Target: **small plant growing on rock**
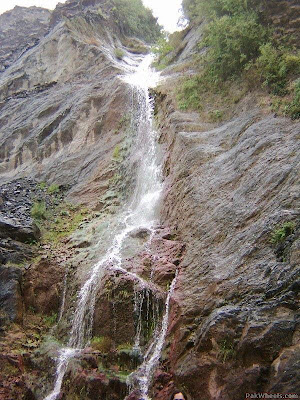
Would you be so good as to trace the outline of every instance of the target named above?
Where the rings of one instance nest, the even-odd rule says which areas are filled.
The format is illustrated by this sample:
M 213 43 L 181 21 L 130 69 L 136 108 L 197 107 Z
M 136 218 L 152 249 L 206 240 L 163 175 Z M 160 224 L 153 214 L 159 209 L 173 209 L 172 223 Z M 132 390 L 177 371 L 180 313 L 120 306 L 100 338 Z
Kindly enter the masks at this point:
M 117 350 L 120 351 L 132 351 L 133 349 L 133 345 L 131 343 L 127 342 L 125 343 L 120 344 L 117 346 Z
M 221 120 L 222 119 L 223 113 L 219 110 L 214 110 L 209 113 L 209 116 L 212 122 L 217 122 Z
M 271 237 L 271 243 L 274 244 L 278 244 L 278 243 L 283 241 L 294 232 L 295 228 L 295 225 L 292 221 L 284 223 L 281 227 L 279 227 L 272 232 Z
M 48 316 L 44 316 L 44 321 L 46 325 L 50 327 L 51 326 L 55 324 L 57 320 L 57 315 L 58 317 L 57 313 L 53 312 L 52 314 Z
M 122 49 L 116 48 L 114 51 L 116 58 L 120 60 L 123 59 L 123 58 L 125 54 L 125 53 Z
M 234 344 L 229 340 L 228 339 L 224 339 L 219 345 L 219 356 L 223 363 L 224 363 L 228 360 L 233 358 L 235 356 L 236 352 L 234 348 Z
M 31 217 L 37 220 L 45 220 L 47 217 L 46 205 L 44 201 L 38 201 L 34 203 L 31 210 Z
M 38 186 L 41 190 L 45 190 L 47 186 L 46 182 L 40 182 L 38 185 Z
M 93 349 L 98 351 L 102 353 L 108 353 L 112 348 L 113 343 L 111 338 L 106 336 L 101 336 L 99 337 L 93 337 L 93 339 L 91 341 L 91 346 Z
M 117 144 L 114 149 L 113 154 L 113 158 L 117 160 L 118 159 L 120 158 L 120 151 L 121 149 L 119 144 Z
M 59 190 L 59 185 L 55 184 L 53 184 L 49 186 L 48 191 L 49 194 L 54 194 L 59 193 L 60 189 Z

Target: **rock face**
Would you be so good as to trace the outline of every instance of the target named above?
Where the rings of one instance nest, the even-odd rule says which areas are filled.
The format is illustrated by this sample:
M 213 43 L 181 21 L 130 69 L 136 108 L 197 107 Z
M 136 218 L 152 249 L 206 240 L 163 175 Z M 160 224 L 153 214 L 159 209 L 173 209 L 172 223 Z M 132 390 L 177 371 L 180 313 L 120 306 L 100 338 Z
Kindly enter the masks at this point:
M 299 330 L 298 309 L 300 241 L 298 147 L 299 123 L 264 112 L 250 95 L 237 105 L 232 119 L 219 124 L 203 123 L 198 114 L 178 111 L 168 89 L 178 77 L 170 68 L 164 72 L 165 83 L 154 90 L 156 119 L 163 162 L 164 189 L 161 207 L 161 220 L 154 230 L 140 229 L 131 232 L 122 252 L 125 271 L 109 269 L 103 274 L 96 292 L 91 341 L 83 352 L 72 360 L 65 377 L 61 395 L 63 399 L 123 399 L 128 394 L 126 379 L 142 361 L 134 342 L 139 330 L 141 347 L 151 339 L 164 311 L 166 291 L 178 270 L 179 274 L 171 303 L 169 327 L 160 367 L 154 375 L 151 396 L 158 400 L 167 399 L 176 386 L 184 389 L 191 400 L 241 400 L 247 392 L 299 392 Z M 4 66 L 0 77 L 0 264 L 0 328 L 6 345 L 0 355 L 0 399 L 43 399 L 53 386 L 54 362 L 62 343 L 67 343 L 79 290 L 89 275 L 89 267 L 98 260 L 114 237 L 117 215 L 134 184 L 132 177 L 137 164 L 135 157 L 130 155 L 131 137 L 134 114 L 131 107 L 134 100 L 131 89 L 120 77 L 132 62 L 141 61 L 136 53 L 146 50 L 137 39 L 125 38 L 115 22 L 97 9 L 107 2 L 94 0 L 70 1 L 58 5 L 53 13 L 37 8 L 24 9 L 19 7 L 0 16 L 1 32 L 6 36 L 0 47 L 0 60 Z M 32 219 L 31 212 L 34 202 L 43 200 L 49 207 L 55 206 L 43 186 L 43 181 L 64 186 L 68 201 L 84 204 L 96 213 L 87 217 L 72 236 L 60 242 L 32 247 L 32 243 L 40 240 L 41 233 Z M 181 63 L 188 63 L 202 33 L 201 28 L 187 30 L 178 56 L 174 58 L 179 72 Z M 8 322 L 15 322 L 19 327 L 18 347 L 11 346 L 16 337 Z M 277 5 L 267 4 L 263 12 L 277 15 Z M 26 21 L 19 35 L 14 26 L 21 20 Z M 117 58 L 118 49 L 124 51 L 123 62 Z M 138 400 L 138 393 L 132 392 L 127 399 Z M 286 23 L 282 13 L 277 26 Z M 288 24 L 298 26 L 293 16 Z M 290 10 L 299 5 L 292 1 Z M 28 353 L 18 356 L 25 348 Z
M 179 113 L 172 105 L 172 101 L 163 90 L 157 95 L 157 117 L 160 122 L 161 142 L 166 152 L 165 164 L 166 188 L 162 212 L 164 223 L 173 226 L 187 245 L 175 297 L 181 310 L 174 309 L 169 352 L 171 370 L 177 384 L 188 389 L 192 399 L 241 399 L 246 392 L 266 391 L 273 392 L 278 388 L 285 393 L 300 390 L 295 380 L 298 375 L 295 355 L 299 348 L 299 330 L 297 312 L 299 305 L 297 295 L 299 283 L 299 208 L 299 175 L 297 153 L 297 140 L 300 124 L 287 119 L 263 115 L 258 108 L 240 114 L 232 120 L 217 127 L 201 123 L 197 114 Z M 296 230 L 290 237 L 291 241 L 283 259 L 279 257 L 275 245 L 271 243 L 272 232 L 290 221 Z M 283 356 L 290 374 L 290 379 L 277 367 L 282 361 Z
M 0 165 L 2 180 L 9 180 L 13 177 L 30 175 L 39 179 L 72 185 L 74 195 L 78 201 L 80 195 L 84 201 L 86 195 L 90 203 L 93 195 L 96 201 L 107 188 L 109 180 L 114 174 L 112 167 L 113 152 L 116 146 L 120 146 L 128 126 L 128 113 L 131 94 L 127 85 L 123 84 L 119 77 L 123 72 L 114 54 L 114 49 L 122 46 L 120 40 L 112 36 L 112 22 L 106 20 L 98 14 L 88 10 L 56 24 L 48 35 L 42 38 L 36 46 L 26 53 L 1 75 L 0 84 L 2 101 L 1 105 L 0 152 L 1 156 Z M 63 9 L 67 12 L 73 5 L 68 2 Z
M 37 44 L 42 37 L 48 32 L 51 13 L 49 10 L 37 7 L 23 7 L 15 6 L 15 8 L 0 15 L 0 37 L 1 41 L 0 52 L 0 72 L 2 72 L 6 69 L 26 52 Z
M 22 323 L 23 313 L 23 301 L 21 293 L 22 275 L 22 270 L 16 267 L 0 266 L 0 299 L 1 319 L 4 323 L 6 317 L 11 321 Z M 2 328 L 0 320 L 0 329 Z

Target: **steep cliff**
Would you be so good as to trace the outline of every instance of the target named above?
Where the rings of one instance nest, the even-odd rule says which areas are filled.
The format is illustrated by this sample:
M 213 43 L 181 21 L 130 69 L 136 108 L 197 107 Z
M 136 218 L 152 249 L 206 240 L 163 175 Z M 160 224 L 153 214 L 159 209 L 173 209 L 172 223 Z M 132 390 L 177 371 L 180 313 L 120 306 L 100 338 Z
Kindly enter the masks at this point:
M 205 24 L 196 22 L 176 37 L 176 44 L 166 56 L 169 65 L 162 73 L 162 81 L 150 92 L 154 101 L 155 131 L 151 131 L 151 103 L 145 93 L 123 78 L 140 64 L 149 49 L 147 44 L 158 35 L 159 28 L 146 11 L 141 11 L 138 20 L 149 21 L 141 26 L 121 17 L 120 1 L 69 0 L 51 13 L 44 9 L 18 7 L 0 17 L 5 40 L 1 43 L 0 108 L 1 183 L 0 192 L 0 326 L 1 332 L 0 399 L 78 399 L 135 400 L 146 394 L 157 400 L 168 398 L 175 387 L 185 391 L 189 400 L 239 400 L 252 392 L 299 393 L 299 231 L 299 122 L 272 110 L 270 92 L 256 85 L 249 89 L 242 80 L 230 81 L 229 93 L 208 91 L 200 112 L 182 102 L 182 82 L 198 74 L 195 63 Z M 264 21 L 289 30 L 297 26 L 297 4 L 283 2 L 288 12 L 263 4 Z M 155 213 L 158 218 L 152 226 L 149 222 Z M 146 381 L 150 388 L 149 392 L 141 390 Z M 294 16 L 286 23 L 285 16 L 290 13 Z

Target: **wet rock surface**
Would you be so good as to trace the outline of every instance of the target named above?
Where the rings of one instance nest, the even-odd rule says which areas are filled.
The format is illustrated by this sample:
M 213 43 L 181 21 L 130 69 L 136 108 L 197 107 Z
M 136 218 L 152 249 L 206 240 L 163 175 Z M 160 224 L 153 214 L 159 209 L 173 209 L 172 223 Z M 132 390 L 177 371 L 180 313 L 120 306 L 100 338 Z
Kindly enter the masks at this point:
M 17 6 L 12 10 L 8 11 L 0 15 L 0 37 L 1 41 L 0 52 L 0 74 L 27 51 L 34 47 L 44 35 L 48 32 L 51 13 L 50 11 L 39 7 L 21 7 Z
M 28 176 L 73 187 L 69 195 L 75 201 L 88 203 L 100 207 L 102 203 L 100 199 L 111 185 L 111 181 L 119 176 L 118 168 L 113 163 L 113 152 L 117 146 L 121 147 L 126 134 L 131 93 L 129 86 L 118 78 L 124 72 L 114 55 L 114 49 L 123 47 L 119 38 L 110 34 L 112 29 L 118 34 L 118 26 L 110 19 L 105 19 L 99 15 L 98 10 L 100 1 L 85 5 L 80 2 L 68 2 L 57 7 L 49 26 L 49 33 L 2 74 L 0 80 L 1 94 L 0 163 L 1 181 L 8 182 L 15 177 Z
M 298 376 L 297 366 L 294 362 L 294 346 L 297 340 L 299 330 L 297 312 L 298 305 L 299 255 L 298 250 L 299 188 L 297 152 L 297 137 L 300 125 L 287 119 L 261 115 L 259 109 L 243 114 L 229 122 L 217 127 L 202 126 L 196 114 L 179 113 L 172 108 L 171 99 L 162 95 L 157 107 L 162 143 L 166 150 L 165 166 L 166 188 L 162 212 L 165 223 L 176 227 L 182 239 L 187 245 L 175 297 L 180 307 L 174 309 L 169 353 L 171 370 L 177 384 L 187 387 L 192 398 L 199 398 L 220 399 L 240 399 L 245 393 L 271 389 L 269 375 L 273 363 L 279 362 L 282 353 L 291 358 L 289 364 L 291 379 L 288 383 L 282 370 L 276 376 L 281 392 L 298 391 L 293 376 Z M 280 243 L 272 244 L 272 234 L 286 223 L 292 223 L 295 231 Z
M 246 99 L 230 121 L 218 124 L 202 123 L 198 114 L 178 111 L 167 90 L 154 90 L 160 144 L 164 155 L 164 190 L 161 210 L 162 222 L 154 230 L 138 229 L 131 232 L 122 251 L 124 272 L 106 268 L 97 292 L 91 342 L 83 352 L 71 362 L 64 381 L 61 397 L 65 399 L 121 399 L 128 395 L 126 379 L 141 362 L 141 354 L 134 347 L 137 329 L 140 328 L 140 345 L 144 345 L 151 339 L 157 322 L 161 320 L 167 290 L 178 269 L 179 275 L 171 303 L 170 324 L 159 370 L 155 374 L 150 396 L 158 400 L 167 399 L 175 387 L 184 388 L 193 400 L 240 400 L 248 392 L 299 392 L 299 249 L 299 202 L 298 147 L 299 123 L 264 113 L 252 100 Z M 112 241 L 115 227 L 113 217 L 132 188 L 131 178 L 137 162 L 129 159 L 132 91 L 120 78 L 124 71 L 114 55 L 115 48 L 123 48 L 119 31 L 112 30 L 113 24 L 98 13 L 96 0 L 61 3 L 52 14 L 37 8 L 17 9 L 0 17 L 0 34 L 13 31 L 22 18 L 32 36 L 17 31 L 15 43 L 8 37 L 0 47 L 1 76 L 0 133 L 0 328 L 3 339 L 10 323 L 14 322 L 0 355 L 0 400 L 41 399 L 52 389 L 58 350 L 66 344 L 79 290 L 93 265 Z M 56 206 L 64 196 L 53 197 L 40 185 L 41 181 L 58 184 L 73 202 L 85 204 L 98 212 L 97 218 L 86 216 L 72 237 L 36 248 L 30 244 L 40 239 L 40 233 L 31 216 L 32 204 L 41 200 L 50 208 Z M 266 5 L 265 13 L 274 15 L 274 22 L 279 26 L 288 24 L 294 33 L 298 22 L 291 13 L 287 23 L 284 8 L 288 2 Z M 203 31 L 187 30 L 182 48 L 175 62 L 188 62 Z M 287 223 L 292 224 L 287 236 L 274 242 L 274 234 Z M 126 400 L 140 398 L 134 391 Z M 169 78 L 167 69 L 164 74 L 167 82 Z

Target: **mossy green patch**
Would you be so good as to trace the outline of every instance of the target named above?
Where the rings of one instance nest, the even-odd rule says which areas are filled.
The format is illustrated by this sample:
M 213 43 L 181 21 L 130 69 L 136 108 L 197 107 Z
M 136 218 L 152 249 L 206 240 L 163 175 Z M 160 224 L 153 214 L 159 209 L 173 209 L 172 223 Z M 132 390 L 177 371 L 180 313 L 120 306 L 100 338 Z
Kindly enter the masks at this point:
M 280 226 L 277 227 L 271 234 L 271 240 L 270 240 L 272 244 L 277 244 L 284 241 L 284 240 L 294 232 L 295 228 L 295 223 L 290 221 L 291 222 L 286 222 Z
M 47 190 L 49 194 L 54 194 L 59 193 L 60 190 L 59 185 L 56 184 L 54 183 L 50 185 Z
M 44 220 L 47 218 L 48 214 L 46 209 L 46 205 L 44 201 L 35 201 L 31 209 L 31 215 L 33 219 L 40 221 L 40 220 Z
M 75 207 L 71 204 L 63 202 L 53 210 L 49 215 L 48 219 L 39 225 L 42 233 L 42 242 L 48 242 L 56 244 L 73 233 L 78 227 L 83 220 L 89 214 L 88 210 L 84 207 L 79 206 Z
M 101 336 L 99 337 L 93 337 L 91 341 L 91 347 L 96 350 L 102 353 L 108 353 L 112 348 L 113 343 L 111 338 L 106 336 Z

